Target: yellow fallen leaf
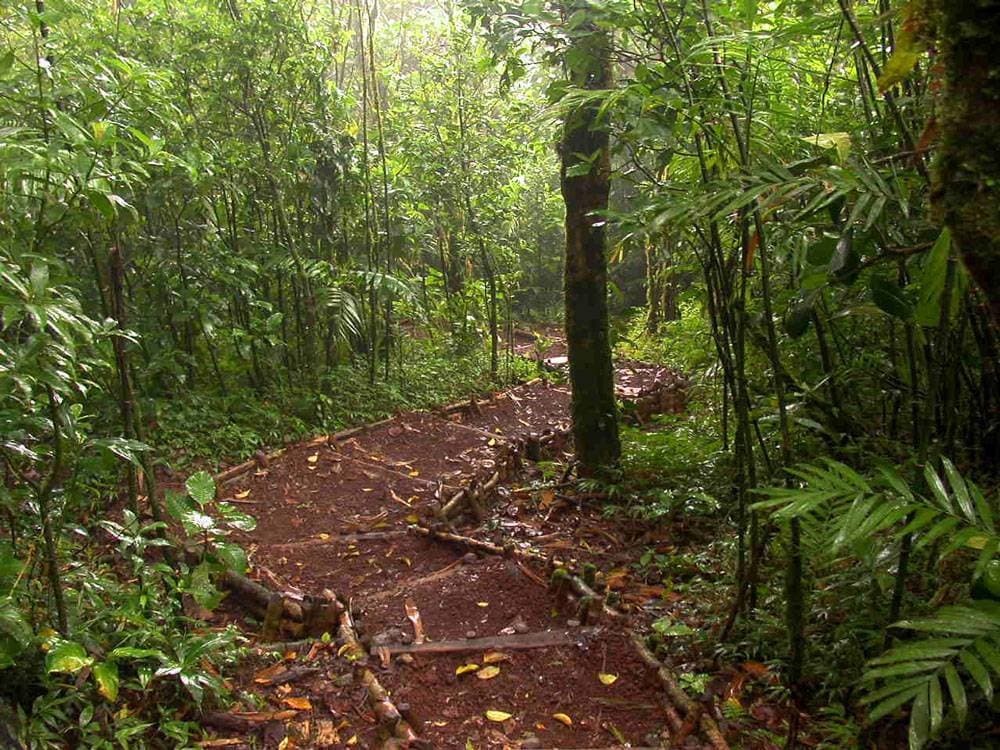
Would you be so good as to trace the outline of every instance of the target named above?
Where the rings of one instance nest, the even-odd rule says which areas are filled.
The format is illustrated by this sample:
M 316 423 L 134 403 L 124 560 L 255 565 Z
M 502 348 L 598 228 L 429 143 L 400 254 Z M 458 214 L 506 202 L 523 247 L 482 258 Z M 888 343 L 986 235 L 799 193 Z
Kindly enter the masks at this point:
M 567 714 L 563 713 L 556 713 L 552 715 L 552 718 L 558 721 L 568 727 L 572 727 L 573 723 L 572 719 Z
M 496 722 L 503 722 L 513 717 L 511 714 L 503 711 L 490 709 L 485 712 L 486 719 Z
M 309 699 L 305 697 L 290 697 L 284 699 L 283 702 L 291 708 L 299 710 L 312 710 L 312 705 Z
M 488 665 L 510 660 L 510 656 L 504 653 L 496 651 L 485 653 L 482 659 L 483 665 Z
M 406 522 L 412 524 L 418 524 L 420 519 L 416 514 L 410 514 L 405 517 Z
M 482 601 L 478 602 L 477 601 L 477 606 L 481 608 L 485 608 L 489 606 L 489 602 Z
M 251 490 L 248 489 L 242 492 L 236 493 L 234 497 L 237 499 L 244 499 L 251 494 Z
M 358 743 L 358 739 L 357 735 L 352 735 L 352 737 L 348 740 L 346 744 L 350 746 L 354 746 Z
M 491 679 L 497 676 L 500 672 L 500 668 L 496 666 L 485 666 L 476 673 L 477 678 L 483 680 Z
M 413 470 L 408 473 L 410 477 L 416 477 L 420 475 L 420 472 L 417 470 Z
M 307 459 L 307 460 L 310 464 L 314 464 L 318 461 L 319 457 L 318 453 L 316 454 L 310 455 Z
M 605 673 L 599 673 L 598 678 L 603 685 L 609 686 L 616 682 L 619 676 L 613 674 Z
M 325 541 L 329 540 L 330 538 L 330 534 L 328 533 L 319 533 L 317 536 L 320 540 Z
M 475 671 L 479 669 L 479 665 L 474 663 L 467 663 L 469 664 L 462 665 L 456 668 L 456 675 L 460 675 Z

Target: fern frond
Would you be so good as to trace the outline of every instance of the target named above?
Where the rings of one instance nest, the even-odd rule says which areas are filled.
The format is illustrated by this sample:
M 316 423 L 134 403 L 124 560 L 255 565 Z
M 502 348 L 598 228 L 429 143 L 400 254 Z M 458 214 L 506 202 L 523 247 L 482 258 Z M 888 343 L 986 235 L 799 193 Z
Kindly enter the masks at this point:
M 946 607 L 928 617 L 896 623 L 893 627 L 929 634 L 931 637 L 897 646 L 878 658 L 870 661 L 862 682 L 874 684 L 861 703 L 871 705 L 869 720 L 875 721 L 910 703 L 909 745 L 912 750 L 920 750 L 937 732 L 949 707 L 953 709 L 959 722 L 963 724 L 967 713 L 966 682 L 973 682 L 990 701 L 993 696 L 993 679 L 1000 676 L 1000 604 L 984 601 L 972 604 Z

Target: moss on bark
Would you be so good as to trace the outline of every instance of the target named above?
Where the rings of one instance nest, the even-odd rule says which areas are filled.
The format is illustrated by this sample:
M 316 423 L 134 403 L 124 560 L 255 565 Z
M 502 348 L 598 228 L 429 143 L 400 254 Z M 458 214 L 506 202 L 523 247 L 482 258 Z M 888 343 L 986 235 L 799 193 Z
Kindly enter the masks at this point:
M 585 102 L 566 114 L 562 144 L 561 188 L 566 206 L 565 299 L 565 321 L 571 381 L 573 393 L 571 406 L 576 455 L 583 474 L 594 474 L 617 464 L 620 453 L 608 319 L 605 220 L 594 213 L 607 209 L 610 185 L 609 134 L 599 121 L 599 102 Z M 573 39 L 565 57 L 572 82 L 579 88 L 591 90 L 608 89 L 611 84 L 610 41 L 594 22 L 590 6 L 584 1 L 567 8 L 584 21 L 574 24 Z
M 941 139 L 933 175 L 932 201 L 939 217 L 947 225 L 967 267 L 987 296 L 995 322 L 1000 320 L 1000 56 L 1000 0 L 934 0 L 937 43 L 943 77 L 943 88 L 937 115 Z

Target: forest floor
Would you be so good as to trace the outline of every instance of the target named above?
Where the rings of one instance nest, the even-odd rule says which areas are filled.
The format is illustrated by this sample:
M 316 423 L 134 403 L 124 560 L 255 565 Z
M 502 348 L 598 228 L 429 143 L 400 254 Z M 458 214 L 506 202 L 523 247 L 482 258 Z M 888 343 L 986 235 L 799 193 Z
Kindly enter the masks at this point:
M 253 578 L 292 601 L 333 603 L 339 627 L 330 627 L 330 636 L 269 644 L 259 637 L 261 624 L 230 603 L 212 616 L 214 626 L 237 622 L 257 644 L 232 681 L 240 706 L 204 719 L 213 736 L 204 747 L 343 747 L 512 748 L 725 747 L 714 727 L 732 732 L 713 698 L 679 704 L 659 669 L 640 653 L 631 636 L 683 604 L 668 591 L 630 574 L 640 551 L 664 540 L 655 529 L 606 518 L 597 499 L 569 488 L 569 387 L 540 380 L 436 412 L 407 413 L 359 430 L 296 444 L 239 476 L 226 475 L 220 494 L 257 518 L 257 528 L 240 540 L 249 551 Z M 663 367 L 618 362 L 616 380 L 619 396 L 639 414 L 683 409 L 683 378 Z M 611 610 L 572 580 L 551 576 L 559 568 L 586 575 L 590 564 L 600 571 L 594 586 L 616 604 Z M 474 500 L 446 519 L 440 507 L 463 488 Z M 285 634 L 268 633 L 270 639 L 322 634 L 287 621 Z M 539 354 L 552 366 L 561 365 L 564 348 L 556 341 Z M 535 344 L 523 340 L 517 347 L 526 355 Z

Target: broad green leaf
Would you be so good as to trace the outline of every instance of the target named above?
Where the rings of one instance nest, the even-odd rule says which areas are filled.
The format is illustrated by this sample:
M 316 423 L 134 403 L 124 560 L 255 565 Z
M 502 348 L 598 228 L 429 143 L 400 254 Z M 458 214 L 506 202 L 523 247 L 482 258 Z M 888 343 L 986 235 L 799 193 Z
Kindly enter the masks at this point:
M 910 750 L 920 750 L 928 741 L 930 724 L 928 691 L 926 687 L 917 692 L 914 702 L 911 708 L 908 736 Z
M 199 605 L 209 610 L 215 609 L 222 600 L 223 595 L 215 586 L 211 578 L 213 571 L 212 565 L 208 563 L 201 563 L 192 572 L 190 577 L 189 590 L 192 596 Z
M 115 702 L 118 696 L 120 679 L 117 665 L 111 661 L 105 661 L 94 665 L 92 671 L 96 684 L 97 682 L 99 693 L 111 702 Z
M 73 674 L 84 668 L 92 665 L 94 661 L 93 657 L 89 656 L 83 646 L 78 643 L 60 640 L 56 642 L 46 655 L 46 672 L 51 673 L 66 673 Z
M 248 568 L 248 559 L 246 553 L 239 545 L 230 543 L 223 543 L 216 546 L 216 553 L 220 561 L 228 568 L 237 573 L 242 574 L 246 572 Z
M 879 93 L 885 93 L 905 79 L 917 64 L 925 48 L 924 44 L 914 36 L 905 23 L 895 37 L 895 47 L 891 56 L 885 65 L 878 79 L 878 87 Z
M 823 133 L 802 137 L 806 142 L 827 149 L 835 149 L 837 153 L 839 161 L 844 162 L 850 154 L 851 148 L 851 137 L 850 133 L 844 132 L 832 132 L 828 133 Z
M 907 321 L 913 314 L 914 309 L 903 290 L 895 283 L 880 276 L 872 276 L 869 283 L 873 301 L 877 307 L 891 316 Z
M 959 656 L 960 660 L 970 675 L 984 692 L 988 700 L 992 701 L 993 693 L 992 682 L 988 672 L 979 659 L 968 651 L 962 651 Z
M 185 484 L 186 489 L 190 495 L 200 506 L 204 506 L 214 500 L 216 493 L 216 488 L 214 480 L 208 472 L 204 471 L 199 471 L 188 478 Z
M 183 517 L 188 513 L 194 510 L 189 498 L 185 495 L 170 489 L 167 489 L 164 494 L 166 508 L 170 516 L 174 518 L 178 521 L 182 521 Z
M 964 724 L 967 714 L 967 702 L 965 689 L 956 669 L 953 665 L 947 664 L 943 671 L 945 679 L 947 683 L 952 702 L 955 708 L 956 714 L 960 724 Z
M 33 637 L 32 630 L 26 619 L 22 615 L 11 597 L 4 597 L 0 602 L 0 669 L 4 668 L 13 664 L 16 657 L 30 645 Z
M 941 298 L 944 288 L 948 258 L 951 252 L 951 238 L 949 228 L 944 228 L 925 259 L 919 282 L 920 294 L 914 317 L 915 321 L 921 325 L 931 327 L 936 327 L 940 321 Z

